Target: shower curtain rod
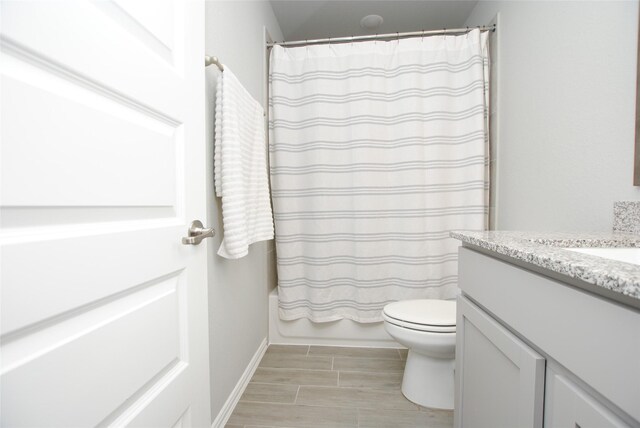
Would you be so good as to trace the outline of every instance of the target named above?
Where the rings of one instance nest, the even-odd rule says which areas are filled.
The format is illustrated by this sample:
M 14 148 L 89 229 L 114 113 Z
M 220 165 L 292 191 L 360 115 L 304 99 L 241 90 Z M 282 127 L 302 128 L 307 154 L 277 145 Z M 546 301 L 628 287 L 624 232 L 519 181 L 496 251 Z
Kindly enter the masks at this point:
M 423 36 L 428 36 L 452 34 L 464 34 L 478 28 L 482 32 L 496 30 L 496 25 L 489 26 L 467 27 L 463 28 L 432 30 L 427 31 L 401 32 L 360 36 L 353 36 L 307 40 L 275 42 L 271 42 L 267 43 L 267 49 L 276 45 L 283 46 L 300 46 L 318 44 L 344 43 L 358 41 L 385 39 L 394 39 Z

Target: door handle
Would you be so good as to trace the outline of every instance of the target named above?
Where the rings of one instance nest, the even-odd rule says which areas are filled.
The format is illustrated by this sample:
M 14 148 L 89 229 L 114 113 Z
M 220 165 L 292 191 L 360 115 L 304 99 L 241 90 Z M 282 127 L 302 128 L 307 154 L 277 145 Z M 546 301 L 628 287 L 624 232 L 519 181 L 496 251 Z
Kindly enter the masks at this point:
M 198 220 L 194 220 L 188 230 L 188 236 L 182 238 L 182 244 L 189 245 L 197 245 L 201 243 L 203 239 L 214 236 L 215 232 L 213 228 L 204 228 L 202 222 Z

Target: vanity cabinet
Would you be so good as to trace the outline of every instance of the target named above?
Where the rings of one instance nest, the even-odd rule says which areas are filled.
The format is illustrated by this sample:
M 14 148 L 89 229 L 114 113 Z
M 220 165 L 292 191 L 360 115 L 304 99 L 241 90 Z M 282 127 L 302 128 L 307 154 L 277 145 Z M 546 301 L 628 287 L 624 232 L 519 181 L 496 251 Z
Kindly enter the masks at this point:
M 558 369 L 549 368 L 547 370 L 546 382 L 545 427 L 595 428 L 613 428 L 630 426 L 572 381 Z
M 459 283 L 462 293 L 458 300 L 456 358 L 456 389 L 454 423 L 455 427 L 520 427 L 571 428 L 640 427 L 640 311 L 531 270 L 467 247 L 461 247 L 459 257 Z
M 456 374 L 461 394 L 459 402 L 463 404 L 458 415 L 459 426 L 468 426 L 476 428 L 515 427 L 542 427 L 544 389 L 545 359 L 493 319 L 464 297 L 460 297 L 457 305 L 456 358 Z

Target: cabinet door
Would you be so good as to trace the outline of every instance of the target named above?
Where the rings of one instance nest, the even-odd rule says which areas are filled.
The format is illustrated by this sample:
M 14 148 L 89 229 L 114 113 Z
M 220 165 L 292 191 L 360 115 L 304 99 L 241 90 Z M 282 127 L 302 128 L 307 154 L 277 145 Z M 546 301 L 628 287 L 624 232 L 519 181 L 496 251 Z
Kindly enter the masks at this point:
M 558 373 L 554 370 L 549 370 L 547 374 L 545 413 L 545 427 L 552 428 L 620 428 L 629 426 L 564 375 Z
M 545 361 L 542 357 L 464 296 L 459 296 L 457 304 L 456 382 L 456 399 L 454 415 L 454 425 L 459 428 L 465 427 L 482 428 L 508 428 L 519 427 L 542 428 L 543 412 Z

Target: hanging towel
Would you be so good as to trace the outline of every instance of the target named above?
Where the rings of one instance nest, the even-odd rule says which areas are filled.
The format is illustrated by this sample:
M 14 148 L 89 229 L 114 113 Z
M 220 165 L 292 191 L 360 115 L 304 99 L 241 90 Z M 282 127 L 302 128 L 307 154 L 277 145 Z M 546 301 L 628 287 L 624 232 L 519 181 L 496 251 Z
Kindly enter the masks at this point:
M 214 132 L 214 183 L 215 193 L 218 197 L 222 197 L 222 191 L 220 179 L 221 173 L 220 154 L 220 150 L 222 134 L 222 101 L 223 97 L 222 92 L 223 87 L 222 82 L 223 78 L 222 73 L 218 76 L 216 87 L 215 111 Z
M 224 71 L 219 78 L 216 90 L 214 166 L 214 178 L 216 195 L 222 198 L 223 232 L 223 240 L 217 254 L 230 259 L 240 258 L 248 254 L 248 246 L 255 242 L 273 239 L 274 230 L 268 183 L 264 113 L 262 106 L 248 93 L 228 67 Z

